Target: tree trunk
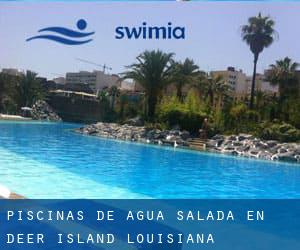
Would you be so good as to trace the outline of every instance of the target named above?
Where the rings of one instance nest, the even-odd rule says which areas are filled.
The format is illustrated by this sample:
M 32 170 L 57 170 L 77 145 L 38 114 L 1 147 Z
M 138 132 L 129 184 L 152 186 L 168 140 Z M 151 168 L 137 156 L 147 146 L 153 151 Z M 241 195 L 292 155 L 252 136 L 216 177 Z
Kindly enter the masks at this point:
M 3 108 L 3 102 L 2 104 L 3 100 L 2 92 L 0 92 L 0 114 L 2 112 Z
M 254 98 L 255 90 L 256 74 L 256 70 L 258 58 L 258 54 L 255 54 L 254 57 L 254 66 L 253 71 L 252 82 L 251 89 L 250 104 L 249 108 L 252 109 L 253 109 L 254 105 Z
M 111 102 L 111 110 L 114 110 L 115 102 L 115 97 L 113 94 Z
M 182 93 L 182 86 L 181 85 L 177 85 L 176 87 L 177 89 L 177 96 L 180 102 L 184 101 L 183 100 Z
M 210 104 L 213 109 L 214 103 L 214 94 L 212 90 L 209 92 L 210 102 Z
M 153 96 L 149 96 L 148 99 L 148 116 L 150 120 L 153 120 L 155 113 L 156 105 L 157 101 L 157 97 Z

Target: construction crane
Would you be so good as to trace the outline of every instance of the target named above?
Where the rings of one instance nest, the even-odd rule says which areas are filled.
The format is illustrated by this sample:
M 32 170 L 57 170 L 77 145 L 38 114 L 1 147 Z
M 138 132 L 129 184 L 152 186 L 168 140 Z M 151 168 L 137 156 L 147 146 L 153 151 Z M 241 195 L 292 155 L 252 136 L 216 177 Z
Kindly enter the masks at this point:
M 105 63 L 104 65 L 98 64 L 94 62 L 79 58 L 76 58 L 76 60 L 86 63 L 100 67 L 103 69 L 103 73 L 105 73 L 106 70 L 112 70 L 112 68 L 107 66 Z

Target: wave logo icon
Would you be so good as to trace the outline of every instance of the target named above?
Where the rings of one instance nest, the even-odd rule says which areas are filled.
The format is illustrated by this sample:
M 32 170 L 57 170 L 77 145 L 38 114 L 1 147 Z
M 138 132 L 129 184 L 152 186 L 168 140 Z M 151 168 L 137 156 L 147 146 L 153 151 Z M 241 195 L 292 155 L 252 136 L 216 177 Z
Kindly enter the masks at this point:
M 79 45 L 91 42 L 94 39 L 82 39 L 84 38 L 88 38 L 94 34 L 96 32 L 83 32 L 86 28 L 87 27 L 87 23 L 84 19 L 80 19 L 79 21 L 78 19 L 77 25 L 78 31 L 62 27 L 49 27 L 38 30 L 39 33 L 50 32 L 50 34 L 43 34 L 31 37 L 25 40 L 27 41 L 27 42 L 38 39 L 44 39 L 68 45 Z

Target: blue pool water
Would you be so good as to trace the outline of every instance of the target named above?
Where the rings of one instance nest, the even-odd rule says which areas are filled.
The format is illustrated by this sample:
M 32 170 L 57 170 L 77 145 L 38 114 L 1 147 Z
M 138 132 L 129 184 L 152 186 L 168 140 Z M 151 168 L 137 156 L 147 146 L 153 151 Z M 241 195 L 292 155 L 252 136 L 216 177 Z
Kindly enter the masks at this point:
M 15 192 L 30 198 L 172 198 L 300 198 L 300 164 L 293 164 L 268 162 L 235 157 L 155 146 L 151 146 L 133 143 L 96 138 L 75 133 L 70 129 L 80 126 L 65 123 L 13 122 L 0 122 L 0 183 L 8 187 Z

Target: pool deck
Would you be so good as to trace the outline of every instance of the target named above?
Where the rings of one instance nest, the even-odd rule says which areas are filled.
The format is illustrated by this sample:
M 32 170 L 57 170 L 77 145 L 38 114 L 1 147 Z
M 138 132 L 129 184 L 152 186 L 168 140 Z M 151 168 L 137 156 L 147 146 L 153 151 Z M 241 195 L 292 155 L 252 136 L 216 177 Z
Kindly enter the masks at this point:
M 25 197 L 23 196 L 10 191 L 8 188 L 2 185 L 0 185 L 0 199 L 25 199 Z
M 24 199 L 26 198 L 20 195 L 15 193 L 11 193 L 11 194 L 9 198 L 10 199 Z
M 12 115 L 0 114 L 0 120 L 4 120 L 17 121 L 30 121 L 33 119 L 29 118 L 16 115 Z

